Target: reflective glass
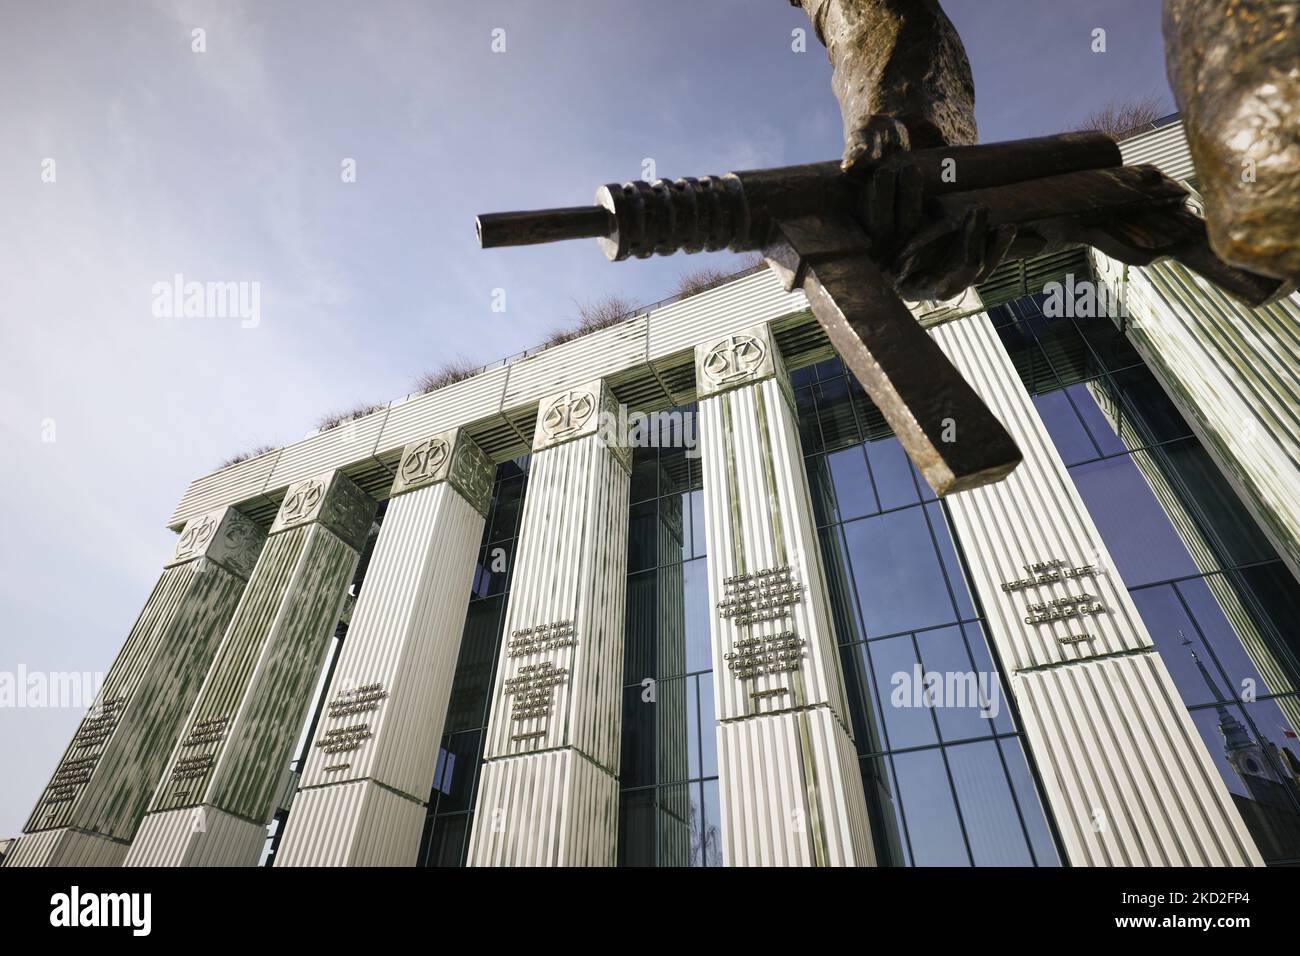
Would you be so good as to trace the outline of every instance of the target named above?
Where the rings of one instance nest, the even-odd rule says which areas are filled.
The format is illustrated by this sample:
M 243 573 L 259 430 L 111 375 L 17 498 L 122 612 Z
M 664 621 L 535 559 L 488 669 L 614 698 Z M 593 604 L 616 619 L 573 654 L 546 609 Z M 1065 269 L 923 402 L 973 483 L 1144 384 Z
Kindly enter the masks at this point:
M 945 751 L 973 861 L 976 866 L 1031 866 L 1034 861 L 1029 849 L 997 744 L 991 740 L 946 747 Z
M 887 745 L 891 750 L 935 744 L 938 740 L 931 707 L 927 706 L 925 688 L 919 678 L 919 663 L 911 635 L 905 635 L 868 642 L 860 647 L 869 655 L 879 707 L 884 719 Z
M 1127 587 L 1200 573 L 1143 475 L 1133 463 L 1131 456 L 1126 455 L 1077 466 L 1071 470 L 1071 475 Z
M 969 866 L 970 862 L 941 749 L 928 749 L 893 755 L 893 763 L 913 861 L 915 866 Z
M 918 508 L 909 508 L 847 523 L 843 526 L 861 609 L 868 636 L 882 635 L 953 622 L 956 618 L 938 555 L 923 511 Z

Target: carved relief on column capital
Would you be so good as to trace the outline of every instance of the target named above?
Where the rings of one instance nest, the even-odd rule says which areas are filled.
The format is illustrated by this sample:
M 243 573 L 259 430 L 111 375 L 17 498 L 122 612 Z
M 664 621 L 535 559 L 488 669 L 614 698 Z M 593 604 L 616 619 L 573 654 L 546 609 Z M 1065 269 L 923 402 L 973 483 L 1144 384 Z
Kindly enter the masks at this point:
M 532 450 L 536 452 L 587 436 L 598 435 L 627 471 L 631 465 L 631 452 L 627 439 L 627 417 L 607 383 L 601 378 L 548 396 L 540 402 Z
M 784 368 L 768 323 L 762 323 L 697 345 L 695 350 L 696 396 L 701 399 L 730 389 L 745 386 L 771 377 L 784 375 Z
M 493 463 L 463 429 L 454 428 L 405 446 L 391 490 L 392 496 L 419 489 L 446 480 L 481 514 L 486 515 L 490 503 L 494 474 Z
M 358 550 L 363 546 L 374 516 L 376 503 L 340 471 L 330 471 L 290 484 L 270 531 L 271 535 L 316 522 L 321 523 L 346 543 Z
M 232 506 L 225 506 L 194 517 L 187 521 L 179 537 L 172 557 L 165 566 L 172 567 L 205 557 L 246 581 L 249 577 L 262 548 L 266 534 L 256 523 Z

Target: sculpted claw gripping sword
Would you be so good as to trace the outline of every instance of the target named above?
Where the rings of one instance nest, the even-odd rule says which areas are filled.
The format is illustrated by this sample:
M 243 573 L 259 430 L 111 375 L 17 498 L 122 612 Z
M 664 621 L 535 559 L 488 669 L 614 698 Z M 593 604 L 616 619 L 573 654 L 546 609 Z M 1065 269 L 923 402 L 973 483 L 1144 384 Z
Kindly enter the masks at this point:
M 973 89 L 961 43 L 935 0 L 803 0 L 830 52 L 847 133 L 843 161 L 600 187 L 593 206 L 480 215 L 476 227 L 483 248 L 595 237 L 610 260 L 718 250 L 760 251 L 788 290 L 801 287 L 816 318 L 938 496 L 1000 480 L 1022 460 L 1015 442 L 914 317 L 903 300 L 946 299 L 985 279 L 1005 256 L 1024 257 L 1084 243 L 1133 266 L 1171 256 L 1253 306 L 1284 292 L 1285 282 L 1225 264 L 1208 246 L 1204 223 L 1187 208 L 1188 192 L 1154 167 L 1124 167 L 1116 143 L 1100 133 L 1078 133 L 974 146 Z M 909 72 L 925 82 L 899 82 Z

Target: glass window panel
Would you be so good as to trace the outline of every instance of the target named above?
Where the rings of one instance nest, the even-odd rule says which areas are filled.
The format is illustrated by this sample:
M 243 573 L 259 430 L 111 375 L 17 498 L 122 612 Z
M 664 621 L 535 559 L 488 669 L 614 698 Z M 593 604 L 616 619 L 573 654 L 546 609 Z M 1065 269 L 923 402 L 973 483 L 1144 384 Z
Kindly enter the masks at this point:
M 974 864 L 978 866 L 1031 866 L 1033 862 L 997 744 L 992 740 L 951 746 L 945 749 Z
M 894 755 L 893 762 L 914 866 L 969 866 L 970 860 L 965 845 L 946 769 L 938 748 Z
M 952 532 L 944 506 L 936 501 L 926 505 L 928 517 L 952 593 L 955 598 L 959 615 L 964 620 L 975 618 L 977 614 L 969 586 L 954 544 Z
M 854 375 L 850 374 L 846 376 L 850 397 L 861 434 L 861 439 L 865 441 L 874 441 L 890 437 L 893 433 L 891 428 Z
M 687 806 L 689 830 L 689 866 L 698 867 L 706 865 L 707 855 L 715 844 L 713 837 L 717 826 L 705 819 L 703 808 L 701 786 L 697 783 L 679 785 L 686 794 L 689 802 Z M 674 788 L 663 788 L 662 792 L 666 794 Z
M 993 705 L 988 708 L 991 713 L 990 721 L 996 734 L 1014 732 L 1016 728 L 1013 716 L 1013 705 L 1000 671 L 994 663 L 982 625 L 976 621 L 962 626 L 968 648 L 977 672 L 993 675 L 983 686 L 987 691 L 996 686 L 996 699 L 989 701 Z
M 482 578 L 481 583 L 485 591 L 479 596 L 496 596 L 506 592 L 517 539 L 505 539 L 488 545 L 483 554 Z
M 700 734 L 699 738 L 700 756 L 698 774 L 704 777 L 715 776 L 719 774 L 717 752 L 717 725 L 713 681 L 711 673 L 705 673 L 694 678 L 698 692 L 699 705 Z
M 501 596 L 470 603 L 467 610 L 467 620 L 461 643 L 444 730 L 450 732 L 483 727 L 486 722 L 486 709 L 491 687 L 496 656 L 501 636 L 501 611 L 504 601 Z
M 901 806 L 887 757 L 863 757 L 860 762 L 870 821 L 872 828 L 872 837 L 878 866 L 911 866 L 911 858 L 906 838 Z
M 656 688 L 656 701 L 642 705 L 653 711 L 657 727 L 657 779 L 660 783 L 681 781 L 698 775 L 698 717 L 696 713 L 694 678 L 678 677 L 672 679 L 659 681 Z M 637 687 L 639 697 L 645 697 L 645 691 Z
M 499 481 L 496 486 L 495 502 L 488 540 L 496 541 L 515 536 L 522 507 L 525 484 L 524 478 L 520 477 L 512 479 Z
M 916 638 L 927 682 L 934 679 L 936 693 L 929 698 L 944 741 L 952 741 L 991 736 L 995 731 L 992 717 L 995 706 L 1000 706 L 1000 692 L 995 675 L 978 672 L 971 662 L 960 627 L 953 626 L 917 633 Z
M 1083 422 L 1103 456 L 1123 454 L 1134 448 L 1142 447 L 1145 443 L 1143 438 L 1125 417 L 1105 379 L 1096 379 L 1091 381 L 1072 386 L 1064 390 L 1076 408 Z
M 1276 552 L 1234 490 L 1198 440 L 1191 438 L 1152 449 L 1150 461 L 1169 482 L 1194 520 L 1196 529 L 1222 565 L 1253 563 L 1277 559 Z
M 638 683 L 646 677 L 658 675 L 658 575 L 652 570 L 628 576 L 627 583 L 624 653 L 624 684 Z
M 934 744 L 938 741 L 931 708 L 924 704 L 924 688 L 917 686 L 916 670 L 919 664 L 911 637 L 906 635 L 869 642 L 862 646 L 869 657 L 877 697 L 886 728 L 887 746 L 892 750 Z
M 1125 368 L 1141 363 L 1141 358 L 1112 318 L 1103 316 L 1090 319 L 1080 318 L 1075 320 L 1076 326 L 1103 367 L 1111 370 Z
M 471 818 L 470 814 L 456 814 L 448 816 L 438 816 L 433 821 L 424 865 L 431 867 L 457 867 L 463 864 L 466 838 Z
M 881 510 L 888 510 L 916 503 L 920 500 L 916 484 L 913 479 L 911 465 L 897 438 L 891 438 L 869 443 L 865 446 Z
M 1271 645 L 1278 658 L 1289 662 L 1286 667 L 1291 683 L 1300 683 L 1300 630 L 1295 625 L 1300 619 L 1300 583 L 1280 561 L 1269 564 L 1234 571 L 1229 576 L 1237 583 L 1238 593 L 1250 595 L 1251 614 L 1261 633 L 1272 634 Z
M 1060 866 L 1060 859 L 1039 794 L 1028 765 L 1021 742 L 1017 739 L 1003 738 L 999 743 L 1016 797 L 1022 821 L 1028 834 L 1031 848 L 1038 866 Z
M 1067 466 L 1099 457 L 1099 452 L 1063 390 L 1036 395 L 1033 401 L 1058 453 Z
M 842 377 L 845 373 L 844 367 L 838 355 L 815 364 L 813 367 L 819 381 L 823 381 L 837 377 Z
M 1268 755 L 1270 741 L 1265 733 L 1257 735 L 1245 721 L 1242 709 L 1235 704 L 1193 709 L 1191 716 L 1234 802 L 1265 860 L 1283 860 L 1300 858 L 1300 816 L 1295 809 L 1295 780 L 1282 781 Z
M 716 867 L 725 865 L 721 835 L 719 786 L 717 780 L 704 781 L 702 786 L 705 827 L 704 832 L 705 836 L 702 857 L 705 866 Z
M 693 558 L 702 558 L 707 554 L 706 539 L 707 530 L 704 514 L 703 492 L 699 490 L 693 490 L 690 495 L 692 554 Z
M 1099 374 L 1101 370 L 1082 336 L 1075 327 L 1072 318 L 1051 318 L 1038 314 L 1027 319 L 1026 323 L 1033 331 L 1062 385 L 1081 381 Z
M 619 811 L 618 860 L 620 866 L 656 866 L 656 821 L 655 790 L 648 789 L 639 791 L 626 791 L 620 794 Z
M 698 825 L 699 783 L 690 783 L 661 788 L 658 793 L 659 849 L 658 866 L 678 868 L 702 866 L 697 829 Z
M 1214 702 L 1218 699 L 1210 683 L 1225 697 L 1233 696 L 1211 655 L 1207 653 L 1202 640 L 1171 584 L 1133 590 L 1131 596 L 1185 704 L 1189 706 Z M 1203 673 L 1197 663 L 1197 658 L 1206 669 Z
M 825 456 L 833 481 L 837 506 L 838 520 L 847 520 L 879 511 L 861 445 L 855 446 Z
M 434 788 L 438 795 L 438 812 L 470 810 L 472 806 L 473 788 L 479 761 L 479 745 L 481 731 L 475 730 L 461 733 L 445 734 L 440 749 L 435 773 Z
M 1199 571 L 1144 477 L 1128 455 L 1073 467 L 1070 473 L 1119 570 L 1124 583 L 1129 587 L 1185 576 L 1197 575 Z
M 1122 398 L 1125 408 L 1141 429 L 1147 444 L 1167 441 L 1193 436 L 1192 431 L 1183 417 L 1149 369 L 1144 366 L 1140 366 L 1111 374 L 1110 379 Z
M 839 520 L 828 460 L 828 456 L 820 454 L 808 457 L 805 461 L 811 500 L 815 522 L 819 528 Z M 857 449 L 849 449 L 835 454 L 853 454 Z
M 857 443 L 861 440 L 845 380 L 843 376 L 821 381 L 816 387 L 818 414 L 824 444 L 827 451 Z
M 710 609 L 705 561 L 701 558 L 682 564 L 686 633 L 686 673 L 712 669 L 712 649 L 709 625 Z
M 859 754 L 879 753 L 887 749 L 883 735 L 884 720 L 881 710 L 881 703 L 874 692 L 868 655 L 864 645 L 847 645 L 840 648 L 841 666 L 845 681 L 849 710 L 853 724 L 856 744 Z
M 803 387 L 812 384 L 815 380 L 815 370 L 813 366 L 805 366 L 790 371 L 789 376 L 792 387 L 797 388 Z
M 833 620 L 838 641 L 843 644 L 862 640 L 866 636 L 858 616 L 849 569 L 849 563 L 840 526 L 833 526 L 820 530 L 819 537 Z
M 630 506 L 628 545 L 628 572 L 630 573 L 656 567 L 658 558 L 658 500 L 651 500 Z
M 816 403 L 813 394 L 814 385 L 794 390 L 801 446 L 805 454 L 817 453 L 824 449 L 817 417 Z
M 648 447 L 638 447 L 633 449 L 633 465 L 630 480 L 630 501 L 634 503 L 656 497 L 658 493 L 658 449 Z
M 623 691 L 623 712 L 622 745 L 619 779 L 621 787 L 626 788 L 651 785 L 657 782 L 657 753 L 660 713 L 657 703 L 642 701 L 642 687 L 638 684 L 625 687 Z M 665 687 L 665 700 L 671 696 Z M 665 680 L 662 685 L 670 683 Z
M 1056 389 L 1059 384 L 1053 371 L 1037 342 L 1025 324 L 1019 322 L 998 327 L 997 331 L 1023 383 L 1031 395 Z
M 660 447 L 660 497 L 688 492 L 692 488 L 691 459 L 687 458 L 685 446 L 679 445 L 675 447 Z M 664 429 L 666 441 L 679 440 L 666 425 Z
M 861 609 L 868 636 L 883 635 L 954 622 L 956 617 L 941 565 L 930 535 L 924 512 L 919 508 L 909 508 L 847 523 L 843 525 Z
M 659 513 L 657 557 L 659 564 L 664 565 L 674 564 L 689 557 L 690 548 L 689 533 L 689 498 L 682 494 L 674 494 L 659 499 Z
M 1226 696 L 1233 697 L 1260 696 L 1295 690 L 1293 649 L 1275 639 L 1268 629 L 1258 627 L 1246 606 L 1250 596 L 1238 590 L 1239 579 L 1220 574 L 1178 583 L 1177 590 L 1189 609 L 1213 657 L 1225 675 Z M 1248 688 L 1246 681 L 1254 682 Z
M 929 484 L 914 463 L 909 460 L 909 463 L 913 478 L 914 483 L 921 497 L 921 501 L 930 502 L 936 501 L 939 499 Z

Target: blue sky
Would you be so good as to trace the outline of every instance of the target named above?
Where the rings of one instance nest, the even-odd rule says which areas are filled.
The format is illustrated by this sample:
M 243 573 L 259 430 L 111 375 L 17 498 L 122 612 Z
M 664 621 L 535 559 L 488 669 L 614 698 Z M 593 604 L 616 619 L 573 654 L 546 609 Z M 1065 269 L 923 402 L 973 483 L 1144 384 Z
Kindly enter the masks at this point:
M 175 541 L 163 525 L 188 482 L 242 449 L 300 439 L 323 413 L 404 395 L 420 373 L 456 357 L 482 364 L 534 345 L 576 314 L 576 304 L 614 292 L 637 303 L 658 300 L 690 268 L 735 266 L 729 254 L 608 264 L 592 242 L 486 252 L 476 249 L 472 217 L 480 212 L 589 202 L 598 184 L 640 178 L 647 157 L 667 177 L 835 158 L 843 143 L 825 52 L 811 35 L 806 53 L 793 53 L 791 31 L 808 23 L 786 0 L 417 0 L 212 2 L 0 0 L 0 433 L 4 534 L 0 536 L 0 672 L 106 671 Z M 1164 74 L 1158 0 L 944 0 L 973 61 L 981 139 L 989 141 L 1061 131 L 1110 99 L 1152 93 L 1173 109 Z M 0 836 L 16 835 L 81 715 L 75 708 L 0 708 Z M 158 318 L 151 289 L 178 274 L 199 281 L 257 281 L 261 321 L 246 329 L 237 318 Z M 1095 28 L 1107 30 L 1107 52 L 1090 50 Z M 193 29 L 206 30 L 206 53 L 191 51 Z M 506 313 L 491 311 L 493 289 L 506 290 Z M 341 181 L 344 160 L 356 161 L 356 182 Z M 495 29 L 505 30 L 505 53 L 491 51 Z M 56 180 L 41 181 L 52 158 Z

